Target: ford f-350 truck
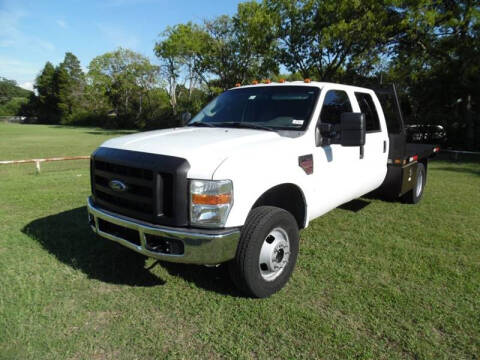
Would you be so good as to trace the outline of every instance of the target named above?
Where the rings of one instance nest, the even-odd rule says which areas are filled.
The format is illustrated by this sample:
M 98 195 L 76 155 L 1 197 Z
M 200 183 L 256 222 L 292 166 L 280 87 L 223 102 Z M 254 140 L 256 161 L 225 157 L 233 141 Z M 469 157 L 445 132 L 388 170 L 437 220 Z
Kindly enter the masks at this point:
M 108 140 L 93 153 L 91 159 L 91 197 L 87 199 L 89 223 L 94 232 L 140 253 L 163 261 L 209 265 L 227 263 L 233 282 L 249 296 L 266 297 L 280 290 L 287 282 L 294 268 L 299 248 L 299 230 L 307 227 L 310 221 L 347 202 L 374 191 L 415 204 L 423 197 L 429 159 L 439 148 L 432 145 L 406 144 L 404 125 L 395 89 L 377 90 L 331 83 L 304 81 L 241 86 L 226 91 L 212 101 L 183 127 L 139 133 Z

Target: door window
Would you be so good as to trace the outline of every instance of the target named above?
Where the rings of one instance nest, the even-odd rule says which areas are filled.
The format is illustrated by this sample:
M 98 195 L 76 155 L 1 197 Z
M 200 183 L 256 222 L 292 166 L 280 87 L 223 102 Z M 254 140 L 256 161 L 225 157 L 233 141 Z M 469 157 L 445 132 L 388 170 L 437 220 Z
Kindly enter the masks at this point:
M 321 112 L 320 119 L 322 123 L 336 124 L 340 124 L 340 120 L 342 112 L 352 112 L 352 107 L 350 101 L 346 92 L 338 90 L 329 90 L 326 95 Z
M 355 96 L 358 102 L 361 112 L 365 114 L 366 128 L 366 132 L 373 132 L 380 131 L 380 124 L 378 114 L 374 103 L 372 98 L 370 94 L 365 93 L 361 93 L 355 92 Z

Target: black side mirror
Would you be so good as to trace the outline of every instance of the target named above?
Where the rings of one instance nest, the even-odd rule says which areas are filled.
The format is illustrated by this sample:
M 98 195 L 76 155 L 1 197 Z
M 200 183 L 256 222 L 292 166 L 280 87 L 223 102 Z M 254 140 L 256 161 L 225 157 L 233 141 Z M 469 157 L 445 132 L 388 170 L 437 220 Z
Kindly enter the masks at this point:
M 365 145 L 366 133 L 366 128 L 365 115 L 361 113 L 346 112 L 341 114 L 341 129 L 340 144 L 343 146 L 361 146 Z
M 181 119 L 184 126 L 186 124 L 191 120 L 192 116 L 190 112 L 184 112 L 183 114 L 182 112 Z

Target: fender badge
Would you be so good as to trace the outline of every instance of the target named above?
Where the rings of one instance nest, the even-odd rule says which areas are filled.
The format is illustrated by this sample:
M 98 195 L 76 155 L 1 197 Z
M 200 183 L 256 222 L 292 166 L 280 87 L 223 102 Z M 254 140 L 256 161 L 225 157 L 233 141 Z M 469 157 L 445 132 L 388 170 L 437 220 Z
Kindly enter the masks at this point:
M 313 158 L 312 154 L 308 154 L 308 155 L 299 156 L 299 166 L 304 170 L 307 175 L 309 175 L 313 173 Z

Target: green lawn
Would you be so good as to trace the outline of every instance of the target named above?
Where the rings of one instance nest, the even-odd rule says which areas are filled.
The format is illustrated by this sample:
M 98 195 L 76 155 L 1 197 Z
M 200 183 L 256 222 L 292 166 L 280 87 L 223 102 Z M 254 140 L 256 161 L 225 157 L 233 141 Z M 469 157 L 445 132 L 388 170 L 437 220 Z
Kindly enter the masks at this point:
M 41 175 L 35 175 L 33 164 L 0 166 L 0 359 L 109 359 L 208 358 L 437 359 L 479 359 L 480 350 L 480 163 L 432 162 L 424 200 L 417 206 L 366 199 L 335 210 L 312 223 L 301 235 L 300 256 L 293 277 L 281 292 L 265 300 L 244 298 L 232 287 L 225 269 L 156 263 L 114 243 L 95 237 L 86 224 L 85 200 L 89 193 L 89 161 L 77 161 L 43 164 Z M 0 124 L 0 160 L 67 155 L 87 155 L 106 138 L 117 135 L 96 129 Z M 354 213 L 357 204 L 366 206 Z
M 24 125 L 0 123 L 0 160 L 15 160 L 46 157 L 83 155 L 90 155 L 92 151 L 108 138 L 130 133 L 133 132 L 126 130 L 103 130 L 96 128 L 66 127 L 53 125 L 49 126 L 41 125 Z

